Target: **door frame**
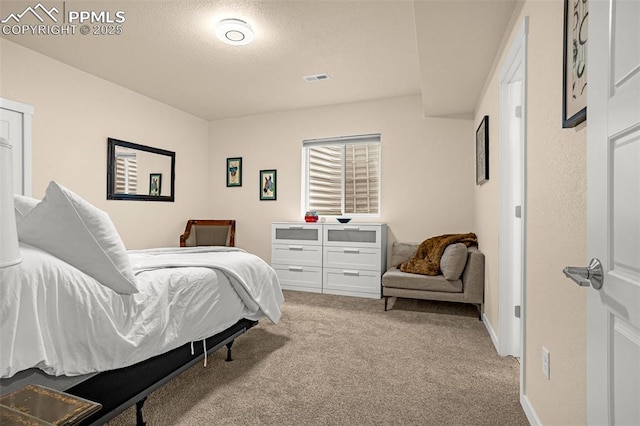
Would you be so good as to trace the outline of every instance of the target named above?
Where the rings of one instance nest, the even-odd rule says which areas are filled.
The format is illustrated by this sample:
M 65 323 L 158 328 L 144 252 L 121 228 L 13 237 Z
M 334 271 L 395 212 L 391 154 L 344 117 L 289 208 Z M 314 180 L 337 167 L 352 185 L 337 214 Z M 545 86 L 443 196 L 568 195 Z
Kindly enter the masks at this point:
M 521 360 L 521 395 L 523 387 L 523 369 L 525 353 L 526 289 L 525 281 L 526 257 L 526 142 L 527 119 L 526 99 L 527 77 L 527 50 L 528 16 L 525 16 L 519 29 L 516 33 L 501 68 L 499 76 L 500 130 L 499 144 L 500 160 L 499 203 L 499 258 L 498 264 L 499 284 L 499 303 L 498 310 L 499 314 L 498 353 L 502 356 L 511 355 L 513 346 L 519 344 Z M 504 154 L 508 152 L 509 136 L 509 121 L 504 119 L 512 112 L 505 110 L 509 105 L 508 97 L 509 91 L 507 87 L 517 77 L 521 82 L 521 115 L 520 146 L 522 154 L 520 167 L 522 175 L 522 182 L 521 193 L 522 197 L 521 236 L 521 265 L 520 338 L 520 342 L 512 342 L 511 333 L 513 325 L 514 312 L 512 311 L 513 289 L 508 284 L 506 262 L 501 262 L 500 259 L 508 259 L 511 244 L 508 240 L 508 227 L 509 221 L 514 214 L 511 206 L 506 206 L 507 195 L 510 190 L 508 161 Z
M 529 23 L 529 17 L 525 16 L 518 30 L 515 34 L 500 71 L 499 78 L 500 130 L 499 144 L 500 162 L 499 197 L 499 249 L 498 272 L 499 285 L 498 316 L 499 335 L 497 351 L 502 356 L 507 356 L 514 343 L 520 346 L 520 379 L 519 398 L 528 418 L 532 418 L 525 393 L 526 339 L 526 228 L 526 174 L 527 100 L 527 43 Z M 519 342 L 511 342 L 511 328 L 513 323 L 514 313 L 511 309 L 513 297 L 512 287 L 504 284 L 508 282 L 505 262 L 500 262 L 500 259 L 507 259 L 506 254 L 509 247 L 507 240 L 508 215 L 512 217 L 515 213 L 511 207 L 505 205 L 509 189 L 507 159 L 503 157 L 507 150 L 509 139 L 509 122 L 502 118 L 508 116 L 505 110 L 509 104 L 507 97 L 509 93 L 507 86 L 511 83 L 516 75 L 521 79 L 521 120 L 520 137 L 522 185 L 521 190 L 522 201 L 521 214 L 521 240 L 520 337 Z
M 499 151 L 500 155 L 499 232 L 499 257 L 498 264 L 499 284 L 499 353 L 503 356 L 521 357 L 522 347 L 520 322 L 513 308 L 520 306 L 520 319 L 522 315 L 522 299 L 524 276 L 525 231 L 524 226 L 525 219 L 524 150 L 525 146 L 523 125 L 524 124 L 522 95 L 524 91 L 523 87 L 521 62 L 516 60 L 500 85 L 500 134 Z M 515 206 L 520 204 L 520 218 L 516 217 Z M 521 115 L 517 118 L 514 109 L 519 107 Z M 515 125 L 519 134 L 514 135 Z M 516 119 L 521 122 L 516 124 Z
M 28 196 L 32 196 L 32 138 L 32 117 L 34 113 L 34 107 L 30 105 L 3 98 L 0 97 L 0 108 L 17 112 L 22 114 L 23 138 L 22 142 L 22 181 L 23 195 Z

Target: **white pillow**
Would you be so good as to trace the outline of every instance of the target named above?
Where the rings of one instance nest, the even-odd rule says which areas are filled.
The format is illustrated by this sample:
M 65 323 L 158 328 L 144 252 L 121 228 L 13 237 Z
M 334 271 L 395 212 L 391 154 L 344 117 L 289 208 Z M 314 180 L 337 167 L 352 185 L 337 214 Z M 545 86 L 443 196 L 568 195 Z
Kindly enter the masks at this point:
M 34 198 L 29 197 L 17 194 L 14 194 L 14 207 L 16 219 L 16 223 L 29 213 L 40 201 Z
M 52 181 L 49 185 L 43 200 L 28 213 L 17 225 L 19 240 L 49 252 L 89 275 L 120 294 L 130 294 L 137 293 L 136 280 L 125 248 L 108 214 L 92 205 L 68 189 Z

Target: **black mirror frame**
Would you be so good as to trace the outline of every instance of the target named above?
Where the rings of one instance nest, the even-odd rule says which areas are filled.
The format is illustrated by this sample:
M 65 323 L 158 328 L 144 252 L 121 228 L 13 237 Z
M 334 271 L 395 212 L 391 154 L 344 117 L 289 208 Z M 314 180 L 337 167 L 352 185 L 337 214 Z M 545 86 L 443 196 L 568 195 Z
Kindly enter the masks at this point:
M 107 200 L 125 200 L 148 201 L 156 201 L 175 202 L 175 152 L 124 141 L 112 138 L 108 138 L 107 155 Z M 115 193 L 115 152 L 116 146 L 118 146 L 143 151 L 170 157 L 171 161 L 171 190 L 169 196 L 158 196 L 134 194 L 125 194 Z

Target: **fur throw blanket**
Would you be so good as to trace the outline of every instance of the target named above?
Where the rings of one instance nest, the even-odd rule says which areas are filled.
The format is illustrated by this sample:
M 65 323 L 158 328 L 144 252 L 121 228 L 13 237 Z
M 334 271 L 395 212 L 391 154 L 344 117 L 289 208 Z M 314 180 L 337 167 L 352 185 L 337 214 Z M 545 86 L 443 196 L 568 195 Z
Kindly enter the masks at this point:
M 478 246 L 477 236 L 473 233 L 467 233 L 465 234 L 447 234 L 429 238 L 421 243 L 413 257 L 406 262 L 399 265 L 399 269 L 403 272 L 413 273 L 425 275 L 438 275 L 440 272 L 440 260 L 447 246 L 451 244 L 460 243 L 464 243 L 467 247 L 472 246 Z

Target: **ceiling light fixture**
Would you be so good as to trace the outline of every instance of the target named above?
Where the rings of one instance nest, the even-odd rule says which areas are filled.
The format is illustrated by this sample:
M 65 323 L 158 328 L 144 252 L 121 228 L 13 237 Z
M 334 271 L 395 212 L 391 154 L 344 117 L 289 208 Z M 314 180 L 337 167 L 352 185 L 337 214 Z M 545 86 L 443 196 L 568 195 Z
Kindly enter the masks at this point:
M 216 36 L 225 43 L 233 45 L 245 45 L 254 40 L 255 36 L 252 27 L 247 22 L 237 19 L 224 19 L 217 24 L 215 28 Z

